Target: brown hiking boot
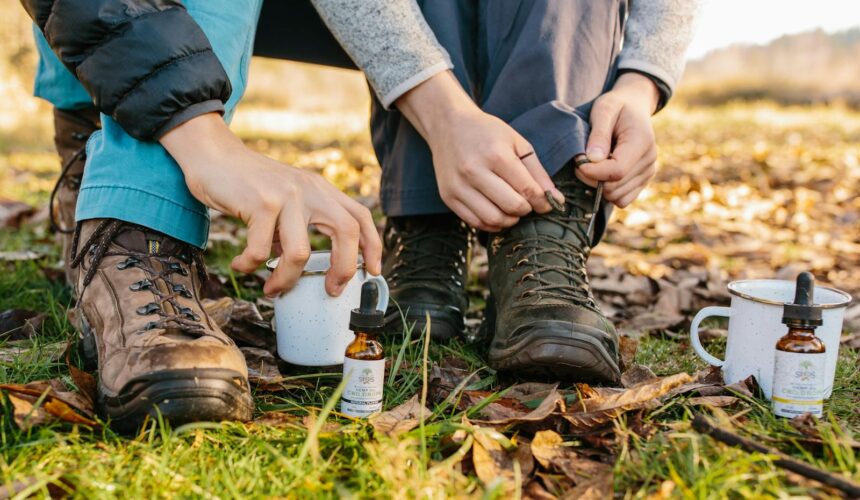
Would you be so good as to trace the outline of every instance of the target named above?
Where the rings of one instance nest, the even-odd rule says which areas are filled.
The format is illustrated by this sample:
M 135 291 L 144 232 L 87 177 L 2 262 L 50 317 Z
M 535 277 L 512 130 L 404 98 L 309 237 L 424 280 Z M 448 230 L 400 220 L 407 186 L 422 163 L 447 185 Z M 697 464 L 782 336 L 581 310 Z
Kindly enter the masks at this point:
M 62 167 L 60 175 L 51 194 L 50 209 L 50 218 L 52 230 L 56 232 L 62 244 L 64 264 L 67 283 L 74 288 L 76 281 L 76 271 L 70 267 L 71 258 L 69 253 L 75 226 L 75 211 L 86 159 L 85 147 L 88 139 L 92 133 L 100 128 L 100 116 L 98 110 L 91 108 L 76 110 L 66 110 L 54 108 L 55 141 L 56 148 L 61 160 Z
M 102 416 L 109 419 L 117 430 L 124 432 L 136 430 L 147 416 L 161 415 L 173 425 L 196 421 L 249 420 L 253 407 L 249 389 L 246 363 L 239 349 L 206 314 L 198 297 L 201 281 L 206 275 L 199 250 L 164 235 L 139 226 L 112 219 L 95 219 L 80 223 L 72 245 L 72 266 L 80 268 L 78 287 L 78 323 L 84 338 L 84 352 L 94 352 L 97 357 L 99 373 L 97 408 Z

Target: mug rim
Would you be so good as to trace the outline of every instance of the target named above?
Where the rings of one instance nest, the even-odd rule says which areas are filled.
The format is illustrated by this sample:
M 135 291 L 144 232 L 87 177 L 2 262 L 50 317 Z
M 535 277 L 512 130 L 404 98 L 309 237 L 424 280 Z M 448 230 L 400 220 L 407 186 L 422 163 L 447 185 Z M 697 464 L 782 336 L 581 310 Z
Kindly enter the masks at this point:
M 727 286 L 730 294 L 752 301 L 771 305 L 784 306 L 784 302 L 754 296 L 736 289 L 738 286 L 749 283 L 760 282 L 772 282 L 770 283 L 782 282 L 793 283 L 789 280 L 771 279 L 749 279 L 745 280 L 738 280 L 730 282 Z M 846 307 L 854 299 L 846 292 L 830 287 L 816 285 L 816 288 L 832 292 L 842 297 L 842 301 L 834 303 L 822 304 L 814 304 L 823 309 L 836 309 Z
M 303 270 L 301 274 L 302 277 L 307 276 L 316 276 L 325 275 L 331 267 L 327 269 L 316 271 Z M 270 271 L 274 271 L 278 264 L 280 257 L 275 257 L 270 259 L 266 263 L 266 268 Z M 330 254 L 332 250 L 315 250 L 310 253 L 311 258 L 312 256 L 322 254 Z M 359 255 L 356 270 L 361 270 L 365 268 L 365 264 L 361 255 Z

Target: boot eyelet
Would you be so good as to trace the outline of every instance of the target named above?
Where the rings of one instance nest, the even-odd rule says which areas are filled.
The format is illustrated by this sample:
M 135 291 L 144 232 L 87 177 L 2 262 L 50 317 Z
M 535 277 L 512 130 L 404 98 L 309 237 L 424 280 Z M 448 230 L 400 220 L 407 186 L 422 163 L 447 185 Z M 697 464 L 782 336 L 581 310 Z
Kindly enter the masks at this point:
M 145 279 L 134 283 L 129 286 L 130 290 L 135 291 L 147 290 L 152 287 L 153 283 L 149 279 Z
M 153 314 L 157 312 L 161 309 L 158 303 L 153 302 L 140 307 L 136 310 L 137 314 L 142 316 L 149 315 Z

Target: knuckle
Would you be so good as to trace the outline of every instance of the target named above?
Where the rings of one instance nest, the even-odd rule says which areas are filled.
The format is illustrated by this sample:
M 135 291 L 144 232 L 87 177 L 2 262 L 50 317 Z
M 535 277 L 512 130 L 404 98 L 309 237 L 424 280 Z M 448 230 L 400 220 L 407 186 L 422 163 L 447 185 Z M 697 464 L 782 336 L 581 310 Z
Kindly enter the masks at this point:
M 302 245 L 302 246 L 290 249 L 285 252 L 282 257 L 290 263 L 303 266 L 307 261 L 310 257 L 310 249 L 307 245 Z

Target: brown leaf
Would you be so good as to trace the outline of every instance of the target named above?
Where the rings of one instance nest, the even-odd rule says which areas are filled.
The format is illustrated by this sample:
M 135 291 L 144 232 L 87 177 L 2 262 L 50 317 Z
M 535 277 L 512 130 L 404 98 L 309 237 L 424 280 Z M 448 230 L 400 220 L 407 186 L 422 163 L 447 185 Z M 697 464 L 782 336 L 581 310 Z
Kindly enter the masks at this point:
M 475 439 L 472 449 L 473 464 L 477 477 L 487 484 L 502 478 L 506 489 L 512 492 L 514 488 L 516 478 L 515 463 L 519 465 L 521 482 L 526 484 L 534 469 L 534 464 L 531 453 L 529 443 L 523 441 L 516 444 L 516 448 L 512 450 L 506 450 L 498 440 L 493 438 L 493 432 L 488 432 L 475 425 L 473 435 Z
M 606 468 L 598 472 L 592 477 L 577 484 L 577 486 L 563 495 L 560 499 L 569 500 L 603 500 L 613 498 L 613 473 L 611 467 L 606 466 Z
M 539 422 L 545 420 L 557 410 L 564 411 L 564 398 L 553 385 L 537 407 L 531 410 L 524 406 L 503 405 L 496 401 L 482 410 L 481 414 L 488 418 L 476 422 L 484 425 L 503 426 L 528 422 Z M 511 395 L 512 391 L 515 398 L 502 398 L 508 400 L 512 399 L 521 403 L 534 399 L 538 395 L 534 394 L 516 392 L 517 386 L 513 386 L 506 394 Z M 525 408 L 524 412 L 521 408 Z
M 456 388 L 466 386 L 477 378 L 476 374 L 467 367 L 466 362 L 459 358 L 446 358 L 441 361 L 432 365 L 428 379 L 429 383 L 428 401 L 434 404 L 439 404 L 446 400 Z
M 393 409 L 369 416 L 369 420 L 375 431 L 384 434 L 391 436 L 396 436 L 409 431 L 417 427 L 420 423 L 419 419 L 421 414 L 421 405 L 418 394 Z M 430 411 L 425 409 L 424 413 L 425 417 L 431 413 Z
M 282 376 L 278 368 L 276 359 L 272 353 L 263 349 L 252 347 L 239 347 L 245 358 L 248 369 L 249 382 L 253 384 L 269 384 L 277 382 Z
M 626 412 L 635 409 L 644 407 L 679 386 L 693 380 L 686 372 L 674 375 L 641 384 L 603 398 L 587 399 L 583 401 L 585 409 L 578 405 L 572 407 L 570 411 L 562 415 L 570 423 L 572 432 L 578 434 L 589 432 L 611 421 Z
M 302 421 L 298 416 L 288 413 L 283 412 L 269 411 L 271 412 L 266 412 L 252 421 L 253 424 L 278 427 L 293 425 L 301 425 Z
M 84 397 L 77 393 L 67 390 L 60 380 L 54 380 L 32 382 L 25 385 L 17 384 L 0 384 L 0 390 L 7 394 L 15 407 L 15 415 L 16 423 L 24 428 L 57 420 L 69 423 L 94 427 L 99 424 L 92 420 L 93 410 L 91 403 Z M 40 407 L 34 406 L 43 397 Z M 32 417 L 27 419 L 28 413 Z
M 652 381 L 658 378 L 651 369 L 646 366 L 637 364 L 632 366 L 622 374 L 621 383 L 623 387 L 628 388 L 635 386 L 648 381 Z
M 255 304 L 245 300 L 223 297 L 217 300 L 209 299 L 203 299 L 202 303 L 204 308 L 218 326 L 232 339 L 239 345 L 264 349 L 272 353 L 276 352 L 276 338 L 269 322 L 264 319 Z
M 635 358 L 639 345 L 639 340 L 626 335 L 622 335 L 619 340 L 620 343 L 619 348 L 620 368 L 622 373 L 633 367 Z
M 552 472 L 561 472 L 577 484 L 587 481 L 599 476 L 607 469 L 612 470 L 610 465 L 581 457 L 573 448 L 563 446 L 563 439 L 556 432 L 546 430 L 537 432 L 531 444 L 531 450 L 534 457 L 543 468 Z
M 541 484 L 538 480 L 531 480 L 524 488 L 522 494 L 522 498 L 526 500 L 556 500 L 557 497 L 548 492 Z
M 687 399 L 686 403 L 693 406 L 725 407 L 736 404 L 739 400 L 739 398 L 732 396 L 703 396 L 699 397 L 694 397 Z
M 23 340 L 33 338 L 36 333 L 41 331 L 41 327 L 44 321 L 46 316 L 30 310 L 18 309 L 10 309 L 0 313 L 0 339 L 7 340 Z
M 0 228 L 18 228 L 26 217 L 34 212 L 34 208 L 22 202 L 5 199 L 0 200 Z
M 730 393 L 736 393 L 744 395 L 751 398 L 757 398 L 762 396 L 762 391 L 757 381 L 753 375 L 750 375 L 749 377 L 739 382 L 725 386 L 725 389 Z

